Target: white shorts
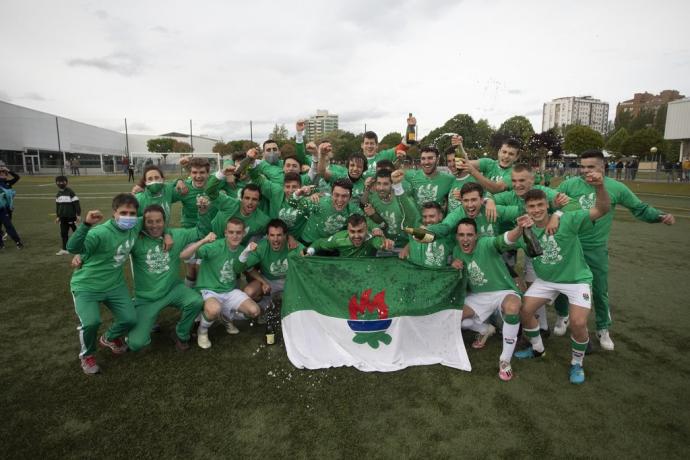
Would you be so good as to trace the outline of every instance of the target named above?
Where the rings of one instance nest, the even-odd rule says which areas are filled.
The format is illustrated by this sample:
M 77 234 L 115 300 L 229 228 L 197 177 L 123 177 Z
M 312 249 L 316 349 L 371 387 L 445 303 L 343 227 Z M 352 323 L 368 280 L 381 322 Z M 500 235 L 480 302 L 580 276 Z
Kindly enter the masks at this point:
M 526 297 L 532 297 L 546 299 L 553 301 L 559 294 L 563 294 L 567 296 L 570 304 L 586 308 L 591 310 L 591 286 L 586 283 L 572 284 L 560 283 L 556 283 L 545 281 L 537 277 L 533 284 L 527 290 L 524 295 Z
M 475 317 L 481 322 L 485 321 L 496 311 L 501 309 L 501 306 L 505 298 L 510 295 L 513 295 L 520 298 L 516 292 L 511 290 L 500 290 L 502 291 L 497 291 L 477 293 L 470 293 L 466 296 L 464 304 L 471 308 L 475 313 Z
M 201 295 L 204 300 L 211 298 L 216 299 L 221 305 L 221 312 L 225 318 L 232 318 L 244 301 L 249 299 L 246 293 L 239 289 L 234 289 L 229 292 L 219 293 L 209 290 L 201 289 Z
M 525 282 L 532 283 L 537 279 L 537 276 L 533 266 L 532 259 L 528 257 L 525 257 L 524 274 L 524 278 Z

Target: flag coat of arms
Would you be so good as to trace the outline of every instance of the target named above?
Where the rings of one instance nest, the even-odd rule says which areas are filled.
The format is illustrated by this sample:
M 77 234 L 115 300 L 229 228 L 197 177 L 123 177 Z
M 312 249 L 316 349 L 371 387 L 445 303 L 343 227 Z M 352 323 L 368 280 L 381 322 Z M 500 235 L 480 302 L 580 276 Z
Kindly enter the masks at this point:
M 427 269 L 396 258 L 351 258 L 305 257 L 291 255 L 282 307 L 282 327 L 288 357 L 295 367 L 313 369 L 346 366 L 352 366 L 363 371 L 393 371 L 416 365 L 440 364 L 467 371 L 471 370 L 461 333 L 462 309 L 467 281 L 462 277 L 462 272 L 451 268 Z

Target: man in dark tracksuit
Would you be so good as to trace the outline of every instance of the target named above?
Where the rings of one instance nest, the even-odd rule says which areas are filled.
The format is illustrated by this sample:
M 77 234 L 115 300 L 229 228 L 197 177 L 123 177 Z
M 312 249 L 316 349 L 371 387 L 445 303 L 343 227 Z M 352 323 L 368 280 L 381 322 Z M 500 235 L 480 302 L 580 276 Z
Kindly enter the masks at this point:
M 56 223 L 60 223 L 60 232 L 62 240 L 62 247 L 55 255 L 65 255 L 70 254 L 66 249 L 69 231 L 71 228 L 73 233 L 76 231 L 76 224 L 79 223 L 81 211 L 79 199 L 72 189 L 67 187 L 68 181 L 67 177 L 63 176 L 58 176 L 55 180 L 59 190 L 56 195 Z

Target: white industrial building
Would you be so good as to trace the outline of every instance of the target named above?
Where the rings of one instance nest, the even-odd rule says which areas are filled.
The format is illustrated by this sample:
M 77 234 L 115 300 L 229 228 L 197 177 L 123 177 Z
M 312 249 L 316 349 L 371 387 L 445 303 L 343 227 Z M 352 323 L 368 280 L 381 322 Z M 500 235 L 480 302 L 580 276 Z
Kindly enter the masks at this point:
M 169 154 L 151 153 L 147 151 L 147 141 L 155 138 L 166 137 L 193 144 L 195 155 L 208 157 L 214 160 L 219 160 L 218 155 L 212 152 L 217 140 L 201 136 L 191 136 L 179 133 L 171 133 L 160 135 L 128 134 L 103 128 L 72 120 L 59 116 L 0 101 L 0 159 L 14 171 L 32 174 L 61 174 L 70 160 L 78 158 L 81 174 L 104 174 L 122 171 L 123 159 L 128 157 L 138 166 L 149 160 L 163 166 L 169 165 L 171 170 L 179 158 L 180 154 L 174 153 Z
M 565 97 L 556 99 L 543 104 L 542 132 L 555 127 L 561 127 L 571 125 L 581 125 L 588 126 L 602 134 L 606 134 L 608 127 L 608 120 L 609 104 L 600 100 L 592 98 L 591 96 L 583 96 L 579 97 Z
M 677 140 L 681 141 L 679 159 L 681 161 L 690 159 L 690 98 L 686 98 L 680 100 L 669 102 L 668 106 L 664 137 L 666 140 Z

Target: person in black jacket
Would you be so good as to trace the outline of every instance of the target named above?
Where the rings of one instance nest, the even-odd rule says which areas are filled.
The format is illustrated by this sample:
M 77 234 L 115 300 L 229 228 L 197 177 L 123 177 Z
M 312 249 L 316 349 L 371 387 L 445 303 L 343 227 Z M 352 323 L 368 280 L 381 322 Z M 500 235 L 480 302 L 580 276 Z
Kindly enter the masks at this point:
M 19 248 L 23 247 L 21 242 L 17 241 L 19 237 L 11 222 L 13 210 L 13 201 L 14 191 L 5 193 L 4 190 L 10 191 L 15 183 L 19 181 L 20 177 L 19 175 L 9 169 L 4 163 L 0 162 L 0 189 L 0 193 L 3 193 L 3 202 L 0 219 L 0 247 L 4 247 L 4 242 L 7 238 L 9 233 L 17 242 L 17 247 Z M 6 231 L 2 231 L 4 226 Z M 18 238 L 14 238 L 15 234 Z M 10 226 L 12 227 L 10 231 Z
M 56 197 L 56 223 L 60 223 L 60 232 L 62 240 L 62 247 L 55 255 L 65 255 L 69 254 L 66 248 L 70 228 L 74 234 L 76 230 L 76 224 L 79 223 L 81 211 L 79 199 L 73 190 L 68 187 L 68 179 L 64 176 L 59 176 L 55 179 L 58 190 Z

